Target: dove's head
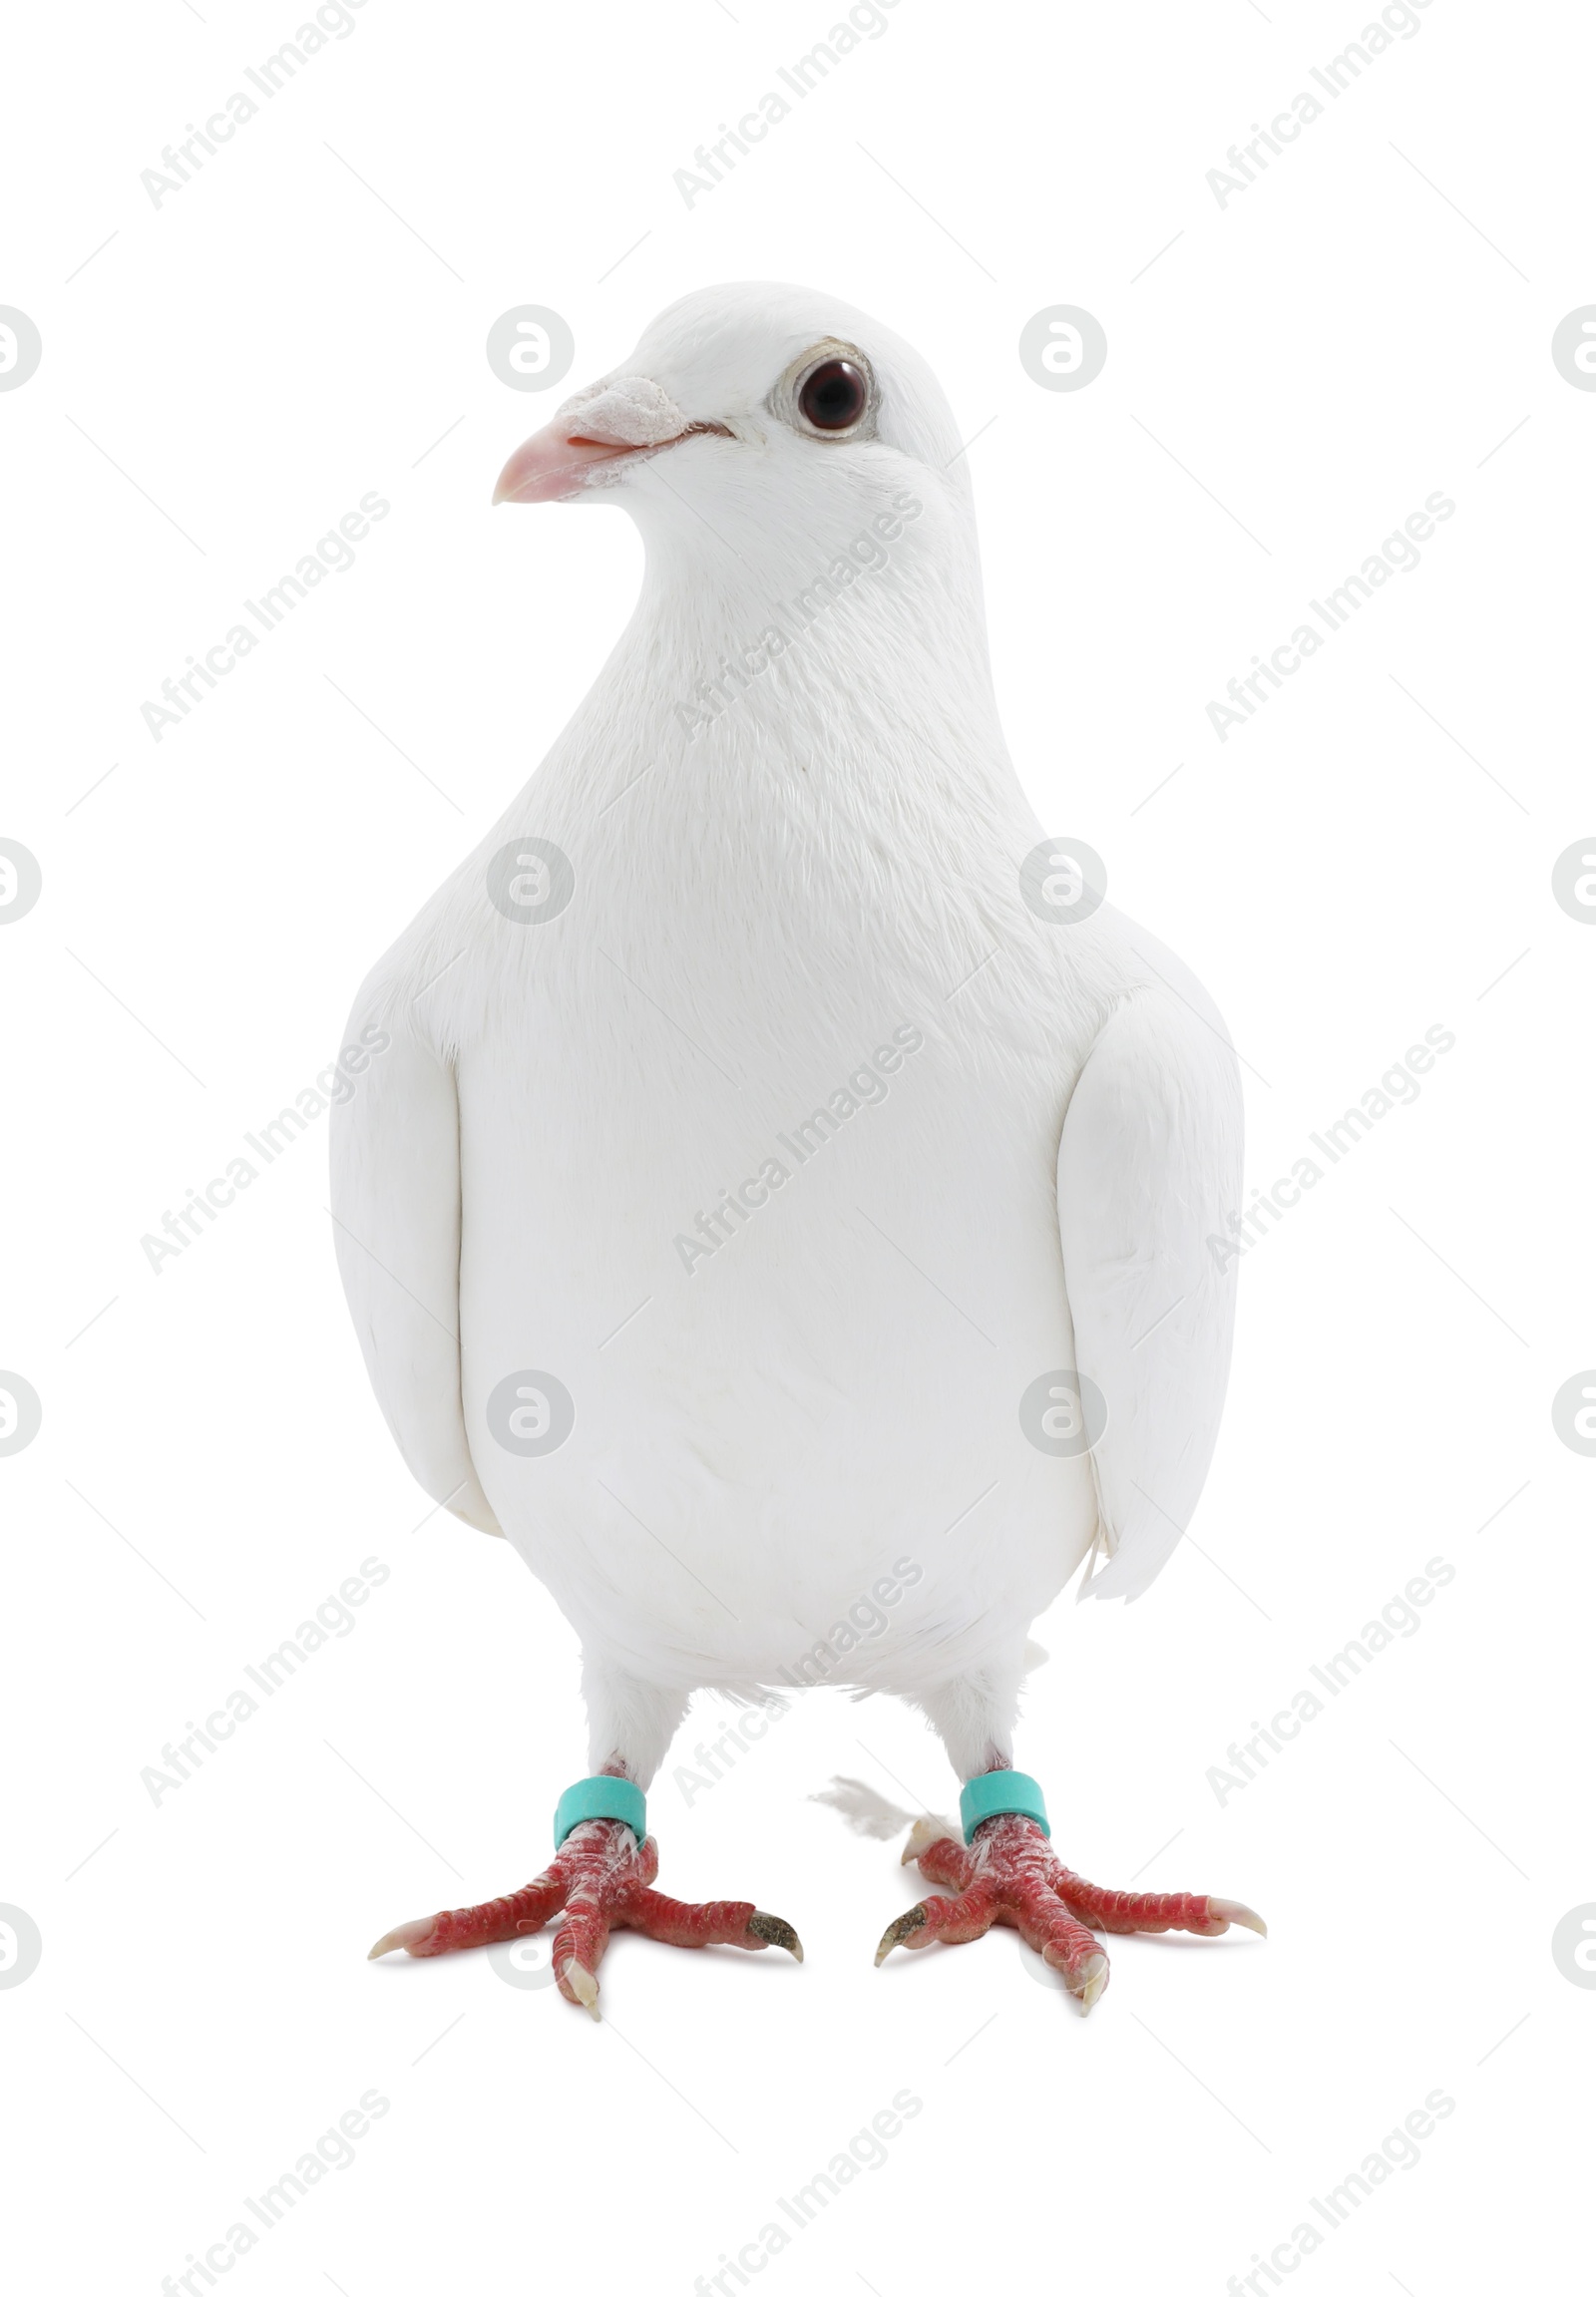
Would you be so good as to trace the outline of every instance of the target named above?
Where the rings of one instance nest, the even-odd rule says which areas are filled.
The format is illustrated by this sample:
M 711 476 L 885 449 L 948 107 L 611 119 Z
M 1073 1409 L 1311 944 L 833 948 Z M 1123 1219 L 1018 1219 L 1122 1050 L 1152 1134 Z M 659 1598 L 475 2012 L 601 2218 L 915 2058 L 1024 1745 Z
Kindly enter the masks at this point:
M 726 574 L 784 562 L 801 571 L 837 550 L 890 546 L 907 522 L 923 521 L 918 539 L 971 523 L 968 482 L 952 413 L 930 368 L 911 347 L 872 319 L 827 295 L 798 287 L 751 283 L 701 289 L 671 305 L 651 323 L 628 358 L 566 401 L 551 424 L 515 451 L 499 479 L 495 502 L 614 502 L 632 512 L 651 547 L 701 568 L 718 560 Z

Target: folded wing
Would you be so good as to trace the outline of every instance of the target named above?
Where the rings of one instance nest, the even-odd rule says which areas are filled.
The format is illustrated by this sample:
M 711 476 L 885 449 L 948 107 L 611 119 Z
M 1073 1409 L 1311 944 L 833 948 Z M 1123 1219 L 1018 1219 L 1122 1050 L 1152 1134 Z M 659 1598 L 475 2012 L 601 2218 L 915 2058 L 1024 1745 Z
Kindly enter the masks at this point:
M 1099 1545 L 1110 1560 L 1080 1592 L 1132 1598 L 1145 1591 L 1183 1534 L 1197 1503 L 1214 1448 L 1229 1369 L 1235 1298 L 1235 1255 L 1222 1250 L 1242 1201 L 1242 1106 L 1236 1059 L 1217 1012 L 1190 977 L 1180 987 L 1150 986 L 1125 997 L 1097 1037 L 1073 1091 L 1062 1131 L 1057 1170 L 1060 1235 L 1078 1370 L 1099 1387 L 1108 1407 L 1107 1427 L 1091 1452 L 1099 1497 Z
M 351 1040 L 384 1038 L 348 1101 L 334 1106 L 331 1122 L 331 1204 L 339 1270 L 373 1388 L 397 1445 L 418 1482 L 439 1503 L 484 1532 L 501 1533 L 473 1467 L 462 1411 L 458 1296 L 461 1219 L 459 1107 L 453 1070 L 405 1015 L 405 1000 L 374 1000 L 364 990 L 351 1021 Z

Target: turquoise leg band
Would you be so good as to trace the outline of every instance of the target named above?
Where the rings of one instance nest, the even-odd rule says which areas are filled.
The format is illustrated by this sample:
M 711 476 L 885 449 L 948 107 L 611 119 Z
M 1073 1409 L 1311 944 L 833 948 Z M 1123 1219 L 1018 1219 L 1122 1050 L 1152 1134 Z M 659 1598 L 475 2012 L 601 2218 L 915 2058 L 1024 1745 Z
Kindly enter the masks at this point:
M 1051 1836 L 1042 1791 L 1036 1780 L 1014 1769 L 993 1771 L 971 1779 L 963 1785 L 960 1801 L 960 1816 L 967 1845 L 973 1838 L 978 1826 L 988 1819 L 1002 1814 L 1020 1814 L 1035 1823 L 1046 1837 Z
M 624 1777 L 601 1775 L 583 1778 L 564 1790 L 557 1806 L 554 1823 L 555 1846 L 558 1851 L 571 1831 L 584 1820 L 597 1818 L 620 1820 L 630 1827 L 640 1845 L 645 1836 L 645 1796 L 634 1782 Z

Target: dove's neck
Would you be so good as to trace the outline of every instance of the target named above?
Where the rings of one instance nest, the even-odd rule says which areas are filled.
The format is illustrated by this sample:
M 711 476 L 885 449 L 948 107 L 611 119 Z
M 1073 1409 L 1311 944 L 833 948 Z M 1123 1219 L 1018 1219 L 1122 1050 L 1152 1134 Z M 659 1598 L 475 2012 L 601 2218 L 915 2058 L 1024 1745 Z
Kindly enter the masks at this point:
M 719 804 L 742 776 L 754 803 L 780 785 L 820 797 L 865 824 L 902 802 L 1029 819 L 1007 756 L 993 690 L 975 534 L 968 506 L 945 489 L 894 486 L 867 500 L 812 508 L 801 526 L 760 528 L 756 518 L 714 505 L 714 529 L 694 517 L 643 524 L 648 567 L 634 615 L 572 730 L 586 757 L 627 758 L 630 771 L 667 762 L 669 784 L 713 790 Z

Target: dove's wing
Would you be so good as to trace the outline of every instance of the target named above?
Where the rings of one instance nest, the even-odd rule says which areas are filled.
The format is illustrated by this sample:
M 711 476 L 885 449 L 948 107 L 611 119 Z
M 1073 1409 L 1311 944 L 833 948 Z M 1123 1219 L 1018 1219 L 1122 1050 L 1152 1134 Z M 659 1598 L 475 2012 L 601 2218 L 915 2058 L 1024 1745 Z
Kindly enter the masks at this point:
M 393 1436 L 412 1473 L 433 1498 L 482 1531 L 501 1532 L 472 1464 L 462 1412 L 458 1305 L 461 1202 L 458 1096 L 452 1068 L 412 1025 L 390 1008 L 372 1022 L 373 1003 L 363 991 L 351 1023 L 351 1041 L 382 1039 L 348 1100 L 334 1105 L 331 1120 L 331 1206 L 340 1274 L 372 1384 Z
M 1108 1407 L 1107 1427 L 1093 1448 L 1102 1547 L 1113 1560 L 1088 1583 L 1092 1595 L 1133 1597 L 1143 1592 L 1171 1553 L 1196 1507 L 1217 1436 L 1231 1354 L 1236 1258 L 1227 1221 L 1242 1205 L 1242 1105 L 1236 1060 L 1220 1017 L 1196 982 L 1180 968 L 1181 986 L 1142 986 L 1123 999 L 1098 1035 L 1075 1085 L 1063 1126 L 1057 1167 L 1060 1235 L 1078 1370 L 1100 1389 Z M 1160 974 L 1176 963 L 1160 951 Z

